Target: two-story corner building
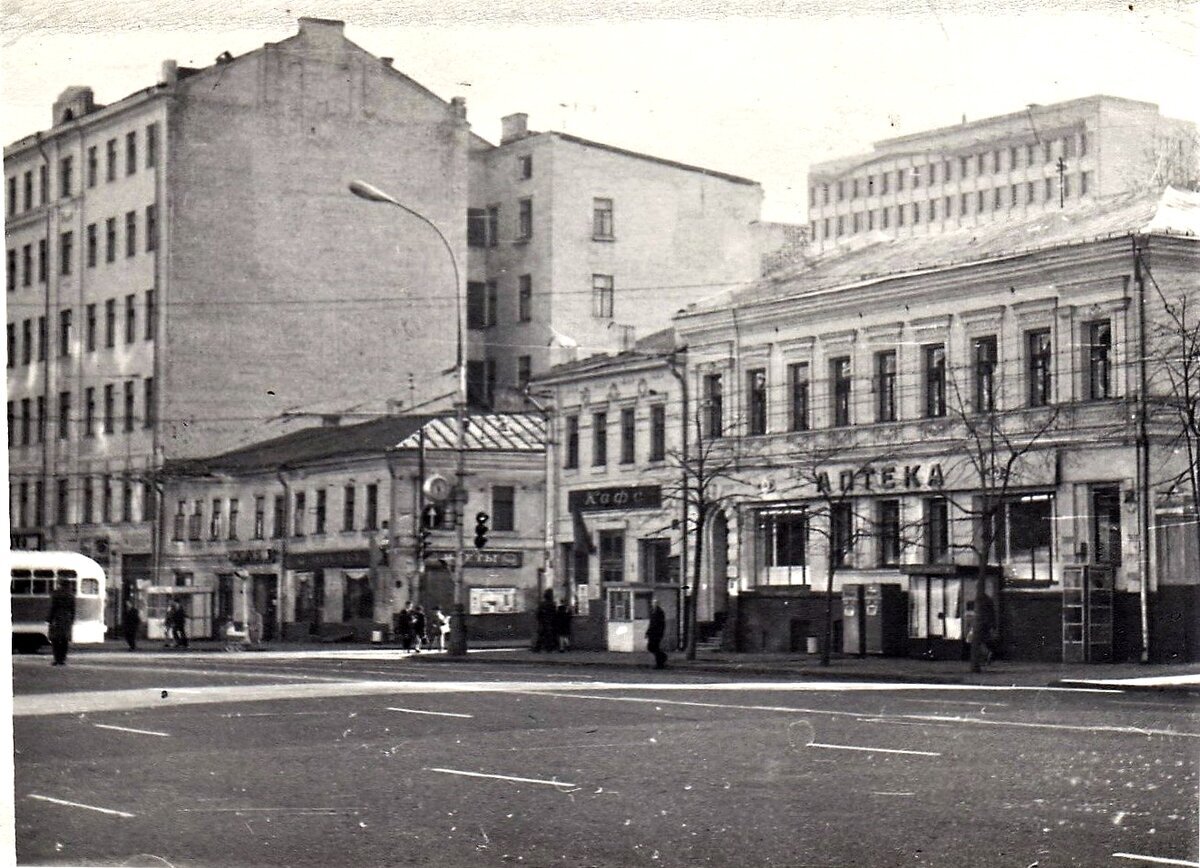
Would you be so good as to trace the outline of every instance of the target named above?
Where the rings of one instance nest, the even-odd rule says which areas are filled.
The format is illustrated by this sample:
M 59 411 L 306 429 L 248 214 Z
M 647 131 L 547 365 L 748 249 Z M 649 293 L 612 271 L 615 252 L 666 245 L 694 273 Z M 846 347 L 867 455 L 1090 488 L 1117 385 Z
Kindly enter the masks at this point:
M 584 355 L 631 348 L 635 340 L 666 327 L 673 312 L 717 289 L 755 279 L 761 272 L 764 246 L 781 247 L 785 241 L 775 226 L 769 231 L 758 223 L 763 193 L 757 181 L 627 150 L 560 132 L 529 131 L 525 114 L 504 117 L 501 144 L 472 150 L 468 246 L 468 321 L 474 344 L 482 343 L 483 356 L 472 362 L 472 396 L 501 399 L 553 365 Z
M 1193 179 L 1198 152 L 1195 124 L 1161 116 L 1156 104 L 1100 95 L 1048 105 L 1033 105 L 1013 113 L 878 141 L 869 152 L 813 164 L 809 172 L 809 239 L 819 251 L 875 233 L 893 237 L 928 235 L 997 222 L 1020 222 L 1036 215 L 1119 194 L 1129 193 Z
M 157 499 L 149 478 L 164 461 L 218 453 L 244 441 L 245 431 L 271 419 L 279 434 L 305 424 L 292 412 L 336 407 L 383 413 L 389 400 L 420 401 L 453 390 L 454 339 L 429 324 L 453 321 L 456 309 L 452 261 L 434 233 L 396 210 L 353 198 L 346 186 L 359 177 L 393 193 L 437 224 L 464 263 L 469 133 L 462 101 L 443 100 L 344 38 L 342 22 L 304 18 L 296 35 L 235 58 L 225 53 L 205 69 L 164 62 L 161 81 L 108 105 L 98 104 L 90 87 L 69 88 L 54 105 L 51 126 L 5 146 L 7 292 L 10 506 L 16 544 L 114 552 L 107 562 L 116 584 L 149 579 Z M 408 390 L 409 374 L 423 391 Z
M 739 649 L 805 650 L 824 634 L 827 570 L 832 560 L 836 650 L 880 652 L 958 656 L 964 652 L 987 522 L 994 528 L 985 571 L 988 593 L 997 602 L 1002 655 L 1017 659 L 1074 660 L 1136 659 L 1145 649 L 1153 659 L 1196 659 L 1200 559 L 1191 526 L 1197 506 L 1175 483 L 1189 469 L 1180 423 L 1154 411 L 1181 405 L 1162 366 L 1185 350 L 1173 347 L 1166 305 L 1197 310 L 1197 194 L 1169 190 L 1159 197 L 1133 198 L 1009 227 L 1000 224 L 923 238 L 877 243 L 737 291 L 719 303 L 691 308 L 675 320 L 680 343 L 688 345 L 691 392 L 727 411 L 709 414 L 705 436 L 722 438 L 749 490 L 729 519 L 726 573 L 709 581 L 729 580 L 731 639 Z
M 161 574 L 171 578 L 163 584 L 139 583 L 151 625 L 172 596 L 189 600 L 194 632 L 209 634 L 231 621 L 246 622 L 255 611 L 263 618 L 266 639 L 352 635 L 363 639 L 391 624 L 394 614 L 408 602 L 449 610 L 455 600 L 451 577 L 456 546 L 452 504 L 444 504 L 423 541 L 418 517 L 427 502 L 421 480 L 438 475 L 451 482 L 457 478 L 457 431 L 454 417 L 412 415 L 387 417 L 355 425 L 309 428 L 214 456 L 171 463 L 165 468 L 165 500 L 171 512 L 163 527 Z M 470 415 L 463 450 L 466 502 L 462 510 L 468 522 L 463 601 L 471 618 L 467 626 L 472 636 L 506 635 L 526 630 L 522 614 L 533 607 L 540 586 L 544 547 L 544 427 L 541 417 L 521 414 Z M 484 548 L 474 547 L 474 516 L 486 511 L 489 530 Z
M 668 329 L 639 341 L 633 348 L 614 354 L 601 354 L 558 366 L 533 378 L 534 395 L 549 399 L 555 432 L 548 450 L 548 535 L 552 545 L 554 585 L 560 597 L 569 600 L 583 618 L 574 638 L 576 645 L 640 652 L 652 599 L 660 601 L 669 621 L 668 639 L 674 643 L 686 621 L 684 589 L 691 574 L 683 529 L 689 524 L 685 498 L 687 448 L 682 423 L 687 413 L 686 354 L 676 350 L 673 331 Z M 711 588 L 702 584 L 699 600 L 700 622 L 712 621 L 715 599 Z

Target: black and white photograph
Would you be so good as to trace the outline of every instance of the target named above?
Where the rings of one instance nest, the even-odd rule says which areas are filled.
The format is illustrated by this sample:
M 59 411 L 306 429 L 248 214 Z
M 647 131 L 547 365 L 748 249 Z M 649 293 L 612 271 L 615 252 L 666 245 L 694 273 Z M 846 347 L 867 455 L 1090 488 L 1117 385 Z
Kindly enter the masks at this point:
M 312 3 L 0 2 L 0 119 L 4 148 L 9 650 L 0 737 L 0 865 L 124 868 L 308 868 L 389 866 L 575 868 L 1060 868 L 1200 868 L 1200 4 L 1186 2 L 861 0 L 704 3 L 444 0 Z

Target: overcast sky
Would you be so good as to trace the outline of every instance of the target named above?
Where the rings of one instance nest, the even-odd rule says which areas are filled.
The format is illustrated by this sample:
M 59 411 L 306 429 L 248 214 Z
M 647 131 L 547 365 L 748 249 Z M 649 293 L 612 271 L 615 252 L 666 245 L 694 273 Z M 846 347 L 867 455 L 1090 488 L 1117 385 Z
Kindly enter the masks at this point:
M 941 0 L 886 4 L 862 0 L 690 3 L 673 6 L 654 0 L 613 3 L 491 0 L 410 0 L 392 3 L 319 1 L 289 9 L 259 0 L 172 3 L 135 0 L 114 4 L 76 0 L 0 0 L 0 106 L 5 143 L 47 126 L 54 97 L 68 85 L 90 85 L 104 104 L 157 81 L 162 59 L 204 67 L 226 50 L 238 55 L 294 34 L 298 15 L 345 19 L 347 37 L 375 55 L 393 56 L 399 69 L 443 97 L 466 96 L 472 128 L 490 141 L 498 141 L 501 115 L 524 110 L 533 130 L 555 129 L 648 153 L 757 179 L 766 189 L 765 219 L 803 221 L 805 176 L 809 163 L 868 150 L 874 140 L 1022 109 L 1028 103 L 1047 103 L 1102 93 L 1156 102 L 1167 115 L 1200 121 L 1196 3 L 1127 4 L 1091 0 L 1040 5 L 1002 1 L 947 4 Z

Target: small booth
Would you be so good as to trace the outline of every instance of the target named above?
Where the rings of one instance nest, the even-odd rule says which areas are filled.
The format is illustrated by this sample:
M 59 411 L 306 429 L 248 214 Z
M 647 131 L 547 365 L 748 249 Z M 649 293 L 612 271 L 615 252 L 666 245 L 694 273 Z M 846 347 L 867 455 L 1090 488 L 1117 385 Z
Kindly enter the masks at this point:
M 165 629 L 165 616 L 171 603 L 176 600 L 183 606 L 187 617 L 186 630 L 188 638 L 211 638 L 213 631 L 213 590 L 205 588 L 166 586 L 151 586 L 142 591 L 145 607 L 142 615 L 146 628 L 146 639 L 151 640 L 165 640 L 170 632 Z
M 664 651 L 678 646 L 678 620 L 677 616 L 678 592 L 675 586 L 657 586 L 630 583 L 610 586 L 606 590 L 606 642 L 608 651 L 641 652 L 646 650 L 646 634 L 653 602 L 657 600 L 663 609 L 666 617 L 666 628 L 662 644 Z
M 908 649 L 911 656 L 950 660 L 965 659 L 969 653 L 968 638 L 973 617 L 978 574 L 977 565 L 943 564 L 914 564 L 902 566 L 903 571 L 909 575 Z M 997 605 L 1001 573 L 1000 566 L 987 566 L 985 591 Z M 995 629 L 999 630 L 1000 621 L 997 613 Z

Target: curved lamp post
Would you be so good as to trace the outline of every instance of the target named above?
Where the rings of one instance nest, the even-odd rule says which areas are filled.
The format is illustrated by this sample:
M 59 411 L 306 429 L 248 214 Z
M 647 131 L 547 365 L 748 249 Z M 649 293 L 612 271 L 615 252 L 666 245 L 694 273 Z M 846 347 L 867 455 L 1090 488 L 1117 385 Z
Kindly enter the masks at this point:
M 466 498 L 463 483 L 465 475 L 465 412 L 467 397 L 462 311 L 462 290 L 457 258 L 450 244 L 441 230 L 429 218 L 369 183 L 354 179 L 349 185 L 350 192 L 362 199 L 394 206 L 421 221 L 431 228 L 441 241 L 450 259 L 454 275 L 454 293 L 456 309 L 456 349 L 455 370 L 458 383 L 456 409 L 457 490 L 454 495 L 458 516 L 456 535 L 454 576 L 454 615 L 452 619 L 449 655 L 466 655 L 467 647 L 465 624 L 463 555 L 464 551 L 464 514 Z

